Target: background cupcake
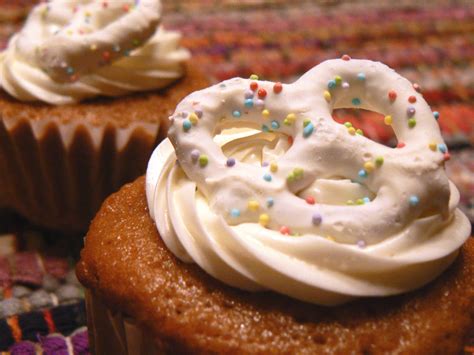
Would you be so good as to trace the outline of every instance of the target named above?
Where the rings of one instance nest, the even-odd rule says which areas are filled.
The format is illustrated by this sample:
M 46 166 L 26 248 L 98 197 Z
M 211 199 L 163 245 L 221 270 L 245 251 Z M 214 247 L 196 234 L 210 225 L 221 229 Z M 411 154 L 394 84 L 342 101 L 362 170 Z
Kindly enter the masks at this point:
M 104 198 L 124 183 L 143 173 L 151 150 L 167 129 L 163 124 L 177 101 L 189 92 L 203 85 L 205 81 L 198 71 L 188 64 L 189 52 L 179 46 L 180 34 L 167 31 L 160 26 L 161 5 L 159 0 L 138 2 L 132 1 L 109 2 L 53 1 L 41 4 L 33 8 L 23 28 L 11 38 L 0 58 L 1 83 L 0 107 L 0 207 L 14 210 L 36 224 L 66 232 L 80 231 L 84 229 Z

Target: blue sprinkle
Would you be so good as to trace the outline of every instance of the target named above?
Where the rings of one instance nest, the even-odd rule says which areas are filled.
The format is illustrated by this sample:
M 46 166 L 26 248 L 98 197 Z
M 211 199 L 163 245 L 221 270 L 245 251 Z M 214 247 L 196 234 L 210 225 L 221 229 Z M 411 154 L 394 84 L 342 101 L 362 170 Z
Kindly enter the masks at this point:
M 70 75 L 74 74 L 74 68 L 73 68 L 69 66 L 70 67 L 67 67 L 66 71 L 68 75 Z
M 357 79 L 361 81 L 365 81 L 366 77 L 364 73 L 358 73 L 357 78 Z
M 126 49 L 128 50 L 125 50 L 123 54 L 125 54 L 123 55 L 127 57 L 130 56 L 130 50 Z
M 236 162 L 234 158 L 231 157 L 227 159 L 226 164 L 229 168 L 230 167 L 234 166 Z
M 184 131 L 188 131 L 192 126 L 192 124 L 188 119 L 184 119 L 186 120 L 183 120 L 183 124 L 182 124 Z
M 241 112 L 238 110 L 234 110 L 232 113 L 233 117 L 238 118 L 242 117 L 241 116 Z
M 361 104 L 361 100 L 358 98 L 353 98 L 352 100 L 352 104 L 356 106 L 359 106 Z
M 336 87 L 336 81 L 334 80 L 329 80 L 327 86 L 330 89 L 332 89 Z
M 444 144 L 438 144 L 438 148 L 440 152 L 445 153 L 447 152 L 447 146 Z
M 239 209 L 235 208 L 233 208 L 232 210 L 231 208 L 230 215 L 235 218 L 237 217 L 240 217 L 241 214 Z
M 369 198 L 368 197 L 364 197 L 363 199 L 364 203 L 370 203 L 371 202 Z
M 312 222 L 314 225 L 318 225 L 321 224 L 322 220 L 322 217 L 320 213 L 316 212 L 312 215 Z
M 303 132 L 303 136 L 306 138 L 310 136 L 313 132 L 314 131 L 314 127 L 312 123 L 310 123 L 305 126 L 307 127 L 304 127 Z
M 121 49 L 119 45 L 117 44 L 113 46 L 113 50 L 116 52 L 120 52 L 120 48 Z
M 267 207 L 272 207 L 274 204 L 274 199 L 272 197 L 268 197 L 266 201 Z
M 409 202 L 411 206 L 415 206 L 418 205 L 419 201 L 419 198 L 417 196 L 413 195 L 409 197 Z
M 272 177 L 269 173 L 265 173 L 267 174 L 264 174 L 263 179 L 268 182 L 272 181 Z
M 251 108 L 252 106 L 253 108 L 254 102 L 253 104 L 253 99 L 246 99 L 244 103 L 245 107 Z
M 437 121 L 439 119 L 440 115 L 438 111 L 434 111 L 433 114 L 434 117 Z
M 274 119 L 271 123 L 271 125 L 273 129 L 278 129 L 280 126 L 279 122 L 275 120 Z
M 366 178 L 368 175 L 367 171 L 363 169 L 361 169 L 358 173 L 359 177 L 364 178 Z
M 265 125 L 262 125 L 262 131 L 265 132 L 269 132 L 269 127 Z

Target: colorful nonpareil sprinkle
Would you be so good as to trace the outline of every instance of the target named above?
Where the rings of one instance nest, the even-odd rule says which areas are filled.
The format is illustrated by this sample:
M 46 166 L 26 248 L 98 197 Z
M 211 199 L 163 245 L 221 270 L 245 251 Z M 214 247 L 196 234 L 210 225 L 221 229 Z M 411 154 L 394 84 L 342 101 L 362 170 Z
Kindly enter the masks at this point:
M 240 217 L 241 214 L 239 209 L 235 208 L 233 208 L 232 210 L 231 208 L 230 215 L 235 218 L 237 217 Z
M 264 213 L 259 216 L 259 224 L 265 227 L 266 226 L 267 226 L 270 220 L 270 219 L 269 215 Z
M 186 120 L 183 120 L 182 126 L 184 131 L 189 131 L 191 129 L 192 125 L 191 121 L 188 119 L 184 119 Z
M 237 110 L 235 110 L 232 112 L 232 116 L 236 118 L 240 118 L 241 116 L 241 111 Z
M 414 195 L 413 195 L 409 197 L 409 203 L 411 206 L 415 206 L 418 205 L 420 200 L 419 200 L 418 196 Z
M 235 165 L 236 161 L 234 158 L 230 157 L 229 157 L 226 162 L 226 166 L 229 167 L 233 167 Z
M 388 97 L 391 102 L 395 101 L 397 97 L 397 93 L 393 90 L 390 90 L 388 93 Z
M 279 232 L 284 235 L 289 235 L 290 233 L 290 229 L 286 226 L 281 226 Z
M 391 125 L 393 121 L 392 116 L 390 115 L 386 115 L 384 118 L 384 123 L 387 125 Z
M 316 212 L 314 213 L 313 213 L 312 217 L 312 221 L 313 225 L 320 225 L 322 222 L 322 217 L 320 213 Z
M 200 155 L 200 154 L 199 150 L 195 149 L 191 151 L 191 158 L 193 162 L 196 162 L 198 159 Z
M 199 163 L 200 166 L 203 167 L 207 166 L 209 159 L 208 161 L 208 156 L 206 155 L 200 155 L 198 159 Z
M 274 204 L 274 199 L 272 197 L 268 197 L 266 201 L 267 208 L 268 206 L 269 208 L 273 206 Z
M 268 182 L 271 182 L 272 180 L 272 176 L 270 175 L 272 174 L 266 173 L 263 175 L 263 179 Z
M 311 205 L 314 205 L 315 203 L 315 198 L 313 196 L 309 196 L 305 198 L 306 203 L 307 203 Z
M 366 77 L 364 73 L 358 73 L 357 78 L 357 79 L 361 81 L 365 81 Z
M 281 83 L 280 82 L 276 82 L 273 87 L 273 90 L 275 94 L 278 94 L 282 92 L 283 87 Z
M 249 200 L 247 206 L 250 211 L 257 211 L 259 208 L 259 202 L 255 200 Z

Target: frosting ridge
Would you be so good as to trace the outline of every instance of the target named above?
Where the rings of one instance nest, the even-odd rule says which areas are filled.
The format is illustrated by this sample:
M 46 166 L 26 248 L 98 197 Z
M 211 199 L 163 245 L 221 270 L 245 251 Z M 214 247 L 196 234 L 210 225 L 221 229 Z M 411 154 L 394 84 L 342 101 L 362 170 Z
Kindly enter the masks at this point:
M 150 212 L 166 245 L 180 260 L 198 263 L 205 271 L 229 285 L 249 290 L 270 289 L 304 301 L 328 305 L 338 304 L 360 296 L 379 296 L 397 294 L 422 286 L 442 272 L 455 258 L 459 248 L 471 232 L 467 218 L 456 208 L 460 195 L 446 176 L 443 165 L 449 156 L 432 113 L 426 103 L 409 82 L 384 65 L 366 60 L 329 60 L 315 67 L 293 84 L 283 85 L 251 79 L 232 79 L 190 95 L 179 104 L 173 116 L 169 137 L 154 152 L 147 171 L 147 195 Z M 386 147 L 366 138 L 354 126 L 335 123 L 330 115 L 333 108 L 356 106 L 381 112 L 393 119 L 392 126 L 399 141 L 398 148 Z
M 31 12 L 22 30 L 10 39 L 7 49 L 0 54 L 0 84 L 9 94 L 22 101 L 35 101 L 39 100 L 53 104 L 68 104 L 99 95 L 112 96 L 120 96 L 131 92 L 162 88 L 168 85 L 183 75 L 183 62 L 189 58 L 189 52 L 179 46 L 180 35 L 176 32 L 168 31 L 159 26 L 161 14 L 161 4 L 159 0 L 125 1 L 106 2 L 106 7 L 102 2 L 92 1 L 70 1 L 54 0 L 37 6 Z

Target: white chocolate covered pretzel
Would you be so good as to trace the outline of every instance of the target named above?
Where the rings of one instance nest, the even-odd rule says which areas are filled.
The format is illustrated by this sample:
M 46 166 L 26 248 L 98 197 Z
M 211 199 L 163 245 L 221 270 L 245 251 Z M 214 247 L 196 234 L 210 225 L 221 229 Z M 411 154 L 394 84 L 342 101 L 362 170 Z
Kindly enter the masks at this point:
M 232 79 L 190 95 L 179 104 L 173 116 L 169 137 L 175 152 L 166 142 L 159 147 L 150 162 L 147 178 L 147 193 L 150 210 L 168 247 L 183 260 L 192 260 L 216 277 L 235 286 L 248 289 L 269 288 L 308 301 L 326 304 L 340 303 L 351 296 L 399 293 L 424 284 L 444 269 L 453 259 L 458 248 L 469 234 L 469 222 L 456 208 L 458 193 L 445 174 L 443 165 L 449 156 L 432 111 L 411 83 L 380 62 L 344 58 L 321 63 L 292 84 L 285 85 L 251 79 Z M 362 108 L 382 113 L 386 124 L 391 125 L 398 140 L 397 148 L 386 147 L 365 137 L 363 132 L 350 124 L 340 125 L 330 116 L 335 108 Z M 288 270 L 294 271 L 301 267 L 303 275 L 289 276 Z M 231 130 L 236 127 L 247 127 L 255 130 Z M 179 163 L 173 167 L 174 153 Z

